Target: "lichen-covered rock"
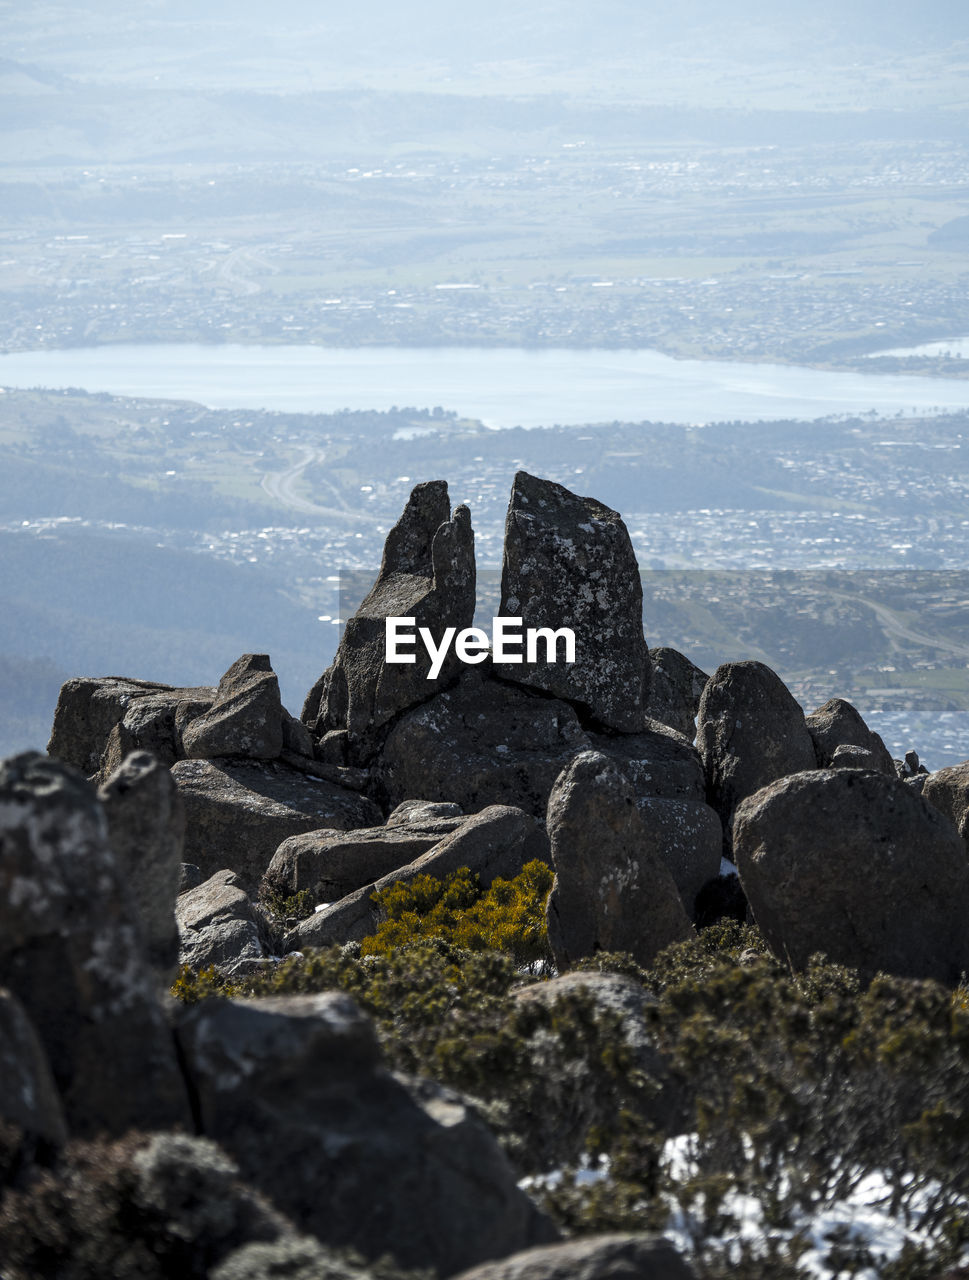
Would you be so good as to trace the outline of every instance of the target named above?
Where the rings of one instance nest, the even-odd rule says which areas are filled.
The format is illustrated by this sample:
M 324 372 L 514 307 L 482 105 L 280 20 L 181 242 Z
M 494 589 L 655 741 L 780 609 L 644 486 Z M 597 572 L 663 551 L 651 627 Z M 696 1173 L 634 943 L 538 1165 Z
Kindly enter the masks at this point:
M 854 747 L 868 752 L 865 766 L 895 777 L 894 761 L 879 735 L 868 727 L 861 715 L 851 703 L 841 698 L 832 698 L 805 717 L 806 726 L 814 743 L 817 761 L 819 767 L 831 767 L 841 747 Z M 841 761 L 836 767 L 847 767 L 848 754 L 841 751 Z
M 537 859 L 546 862 L 550 860 L 548 837 L 542 824 L 521 809 L 508 806 L 492 806 L 462 820 L 457 827 L 412 861 L 389 872 L 374 882 L 364 885 L 305 920 L 286 939 L 287 949 L 360 941 L 376 931 L 383 917 L 373 901 L 373 894 L 400 882 L 409 882 L 421 874 L 441 879 L 466 866 L 476 875 L 483 888 L 490 887 L 495 878 L 511 879 L 518 875 L 526 863 Z
M 319 738 L 331 730 L 348 729 L 351 749 L 363 761 L 372 749 L 372 735 L 403 710 L 425 700 L 454 681 L 462 666 L 451 648 L 438 677 L 427 679 L 432 662 L 421 644 L 414 645 L 415 663 L 386 663 L 386 617 L 414 617 L 415 628 L 428 627 L 438 642 L 449 625 L 460 631 L 472 624 L 475 605 L 474 543 L 469 510 L 462 505 L 451 514 L 446 482 L 435 481 L 416 486 L 399 521 L 388 534 L 378 579 L 356 613 L 347 622 L 334 662 L 307 697 L 301 718 Z
M 133 1126 L 156 1127 L 189 1123 L 188 1105 L 171 1038 L 156 997 L 155 977 L 146 960 L 140 923 L 111 849 L 105 815 L 92 787 L 76 771 L 33 752 L 0 763 L 0 984 L 9 988 L 24 1005 L 46 1052 L 72 1133 L 83 1136 L 102 1131 L 117 1133 Z
M 181 729 L 194 717 L 205 711 L 211 702 L 213 689 L 173 689 L 134 697 L 124 709 L 123 715 L 109 732 L 100 760 L 99 777 L 103 780 L 118 769 L 131 753 L 143 751 L 149 752 L 167 767 L 181 756 Z
M 183 804 L 169 770 L 148 752 L 132 753 L 99 789 L 98 795 L 107 816 L 109 839 L 120 870 L 139 915 L 148 958 L 164 987 L 171 985 L 178 956 L 178 934 L 175 922 L 174 906 L 181 878 L 185 825 Z
M 179 943 L 179 963 L 190 966 L 197 971 L 214 965 L 230 976 L 261 964 L 265 956 L 260 936 L 259 919 L 247 894 L 239 887 L 238 878 L 233 871 L 221 870 L 199 885 L 179 895 L 175 906 Z
M 381 814 L 367 798 L 308 774 L 282 761 L 219 760 L 181 760 L 171 769 L 186 808 L 185 860 L 198 866 L 205 878 L 227 867 L 237 873 L 241 887 L 247 892 L 256 892 L 278 846 L 291 835 L 323 828 L 344 829 L 378 824 Z
M 701 697 L 709 676 L 678 650 L 662 646 L 649 649 L 651 668 L 651 680 L 646 711 L 649 717 L 673 728 L 692 742 L 696 734 L 696 718 Z
M 800 707 L 778 676 L 767 666 L 757 661 L 739 661 L 719 666 L 705 688 L 698 713 L 697 745 L 703 759 L 707 783 L 707 801 L 718 811 L 728 840 L 735 810 L 741 801 L 778 778 L 816 767 L 815 748 Z
M 0 989 L 0 1117 L 34 1140 L 60 1146 L 66 1142 L 68 1134 L 61 1103 L 46 1055 L 37 1034 L 19 1000 L 8 991 Z
M 687 915 L 694 919 L 696 899 L 701 889 L 720 872 L 723 839 L 722 826 L 717 813 L 702 801 L 673 799 L 650 796 L 638 796 L 637 806 L 648 846 L 654 855 L 668 867 Z
M 699 802 L 705 800 L 705 788 L 703 763 L 695 747 L 683 736 L 670 727 L 657 721 L 647 719 L 636 734 L 608 735 L 589 733 L 589 747 L 615 759 L 626 775 L 638 799 L 657 797 Z
M 453 1280 L 695 1280 L 695 1273 L 667 1239 L 648 1235 L 617 1234 L 590 1237 L 532 1249 L 463 1272 Z
M 816 770 L 782 778 L 752 795 L 738 809 L 734 825 L 734 845 L 740 878 L 755 919 L 776 954 L 797 969 L 804 968 L 814 952 L 824 952 L 830 961 L 858 968 L 867 978 L 879 970 L 907 977 L 954 983 L 969 966 L 969 861 L 964 844 L 950 821 L 898 780 L 869 770 Z
M 640 964 L 648 965 L 659 950 L 694 934 L 669 869 L 649 844 L 629 781 L 616 762 L 598 752 L 579 753 L 557 781 L 549 799 L 547 824 L 556 876 L 546 907 L 549 941 L 559 969 L 568 969 L 576 960 L 599 951 L 629 951 Z
M 429 1267 L 444 1277 L 475 1263 L 556 1238 L 554 1229 L 517 1187 L 510 1166 L 486 1128 L 459 1098 L 426 1081 L 406 1085 L 381 1067 L 374 1027 L 346 995 L 329 993 L 313 996 L 267 998 L 256 1001 L 211 1001 L 189 1008 L 180 1018 L 178 1035 L 204 1129 L 234 1157 L 244 1174 L 301 1228 L 329 1246 L 353 1246 L 370 1258 L 389 1252 L 401 1265 Z
M 515 476 L 505 526 L 500 615 L 522 618 L 523 628 L 570 628 L 575 634 L 575 663 L 551 659 L 542 648 L 537 661 L 495 665 L 500 676 L 576 704 L 592 723 L 622 732 L 637 732 L 642 726 L 649 686 L 649 656 L 642 625 L 642 585 L 628 533 L 619 514 L 593 499 L 579 497 L 560 485 L 519 472 Z
M 245 654 L 234 662 L 221 678 L 211 707 L 188 723 L 181 734 L 182 755 L 186 758 L 206 758 L 235 756 L 261 760 L 277 759 L 283 748 L 283 711 L 278 683 L 267 654 Z

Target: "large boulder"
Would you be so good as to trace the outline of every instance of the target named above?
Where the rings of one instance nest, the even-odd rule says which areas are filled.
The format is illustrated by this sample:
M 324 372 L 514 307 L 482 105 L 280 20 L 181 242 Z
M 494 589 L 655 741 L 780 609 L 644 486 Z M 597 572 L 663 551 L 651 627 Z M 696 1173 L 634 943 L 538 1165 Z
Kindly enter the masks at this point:
M 185 829 L 184 808 L 171 772 L 150 753 L 138 752 L 131 754 L 100 788 L 98 794 L 107 818 L 109 839 L 120 871 L 139 916 L 148 959 L 163 986 L 171 985 L 178 956 L 178 933 L 173 910 L 180 883 Z
M 709 676 L 683 654 L 674 648 L 663 646 L 650 649 L 651 681 L 646 711 L 648 716 L 672 727 L 692 742 L 696 734 L 696 719 L 702 694 Z
M 61 1146 L 67 1141 L 67 1129 L 60 1100 L 47 1057 L 35 1030 L 19 1000 L 8 991 L 0 989 L 0 1119 L 12 1124 L 33 1143 Z
M 557 1245 L 538 1247 L 463 1272 L 454 1280 L 695 1280 L 695 1272 L 678 1253 L 671 1242 L 661 1237 L 631 1234 L 611 1234 L 568 1241 Z
M 188 1103 L 170 1035 L 157 999 L 155 976 L 146 959 L 140 921 L 111 848 L 105 815 L 92 787 L 75 770 L 32 752 L 0 763 L 0 983 L 14 993 L 26 1009 L 47 1055 L 72 1133 L 78 1136 L 191 1123 Z
M 702 801 L 706 798 L 703 765 L 699 754 L 690 741 L 670 727 L 655 720 L 646 719 L 639 733 L 619 735 L 588 734 L 589 747 L 616 760 L 629 780 L 638 801 L 651 796 L 690 801 Z
M 600 753 L 588 751 L 579 754 L 557 780 L 549 799 L 547 824 L 556 876 L 547 906 L 548 937 L 559 969 L 568 969 L 576 960 L 599 951 L 629 951 L 640 964 L 648 965 L 660 949 L 693 935 L 693 928 L 681 902 L 670 870 L 657 854 L 646 836 L 629 780 L 615 761 Z
M 460 1098 L 424 1081 L 406 1084 L 382 1068 L 373 1026 L 346 995 L 332 992 L 313 996 L 267 998 L 257 1001 L 207 1001 L 181 1014 L 178 1032 L 184 1063 L 197 1099 L 201 1128 L 232 1154 L 244 1175 L 301 1228 L 331 1246 L 353 1246 L 370 1258 L 390 1252 L 401 1265 L 431 1268 L 441 1276 L 557 1237 L 554 1229 L 517 1187 L 512 1170 L 491 1135 Z
M 244 654 L 221 677 L 212 706 L 186 724 L 181 736 L 182 754 L 187 758 L 205 758 L 235 756 L 264 760 L 278 759 L 283 748 L 283 710 L 278 683 L 267 654 Z
M 814 744 L 817 762 L 820 767 L 865 767 L 894 777 L 896 772 L 894 761 L 879 735 L 868 727 L 861 715 L 851 703 L 841 698 L 832 698 L 805 717 L 806 726 Z M 844 748 L 855 748 L 850 753 Z
M 704 690 L 698 714 L 697 745 L 703 758 L 709 803 L 718 811 L 728 837 L 736 808 L 743 799 L 780 777 L 816 767 L 815 749 L 800 706 L 777 675 L 763 663 L 748 660 L 728 663 L 717 668 Z
M 262 964 L 265 955 L 260 934 L 260 921 L 248 896 L 239 886 L 237 877 L 233 871 L 221 870 L 199 885 L 179 895 L 175 910 L 179 942 L 179 963 L 199 971 L 213 965 L 229 975 L 247 971 Z
M 279 845 L 289 836 L 326 827 L 339 830 L 378 824 L 381 814 L 369 800 L 281 761 L 263 762 L 232 759 L 179 761 L 171 770 L 186 808 L 185 861 L 198 866 L 204 879 L 227 867 L 237 873 L 241 887 L 247 892 L 255 892 Z
M 483 888 L 488 888 L 496 878 L 511 879 L 529 862 L 537 859 L 546 862 L 550 861 L 549 844 L 544 827 L 533 817 L 520 809 L 508 806 L 491 806 L 463 820 L 460 826 L 437 841 L 429 850 L 410 862 L 391 871 L 376 881 L 363 886 L 303 921 L 285 941 L 289 949 L 361 940 L 376 931 L 383 917 L 372 896 L 398 883 L 406 883 L 424 874 L 441 880 L 461 868 L 470 868 Z
M 723 839 L 722 825 L 716 812 L 702 801 L 673 799 L 650 796 L 638 796 L 637 805 L 647 844 L 654 855 L 668 867 L 687 915 L 694 919 L 697 896 L 703 887 L 720 874 Z
M 921 794 L 926 801 L 939 811 L 946 815 L 963 837 L 969 850 L 969 760 L 958 764 L 940 769 L 928 775 L 923 773 L 912 776 L 922 781 Z
M 801 970 L 815 952 L 823 952 L 834 962 L 858 968 L 867 977 L 881 970 L 901 976 L 955 983 L 969 966 L 969 861 L 962 841 L 951 822 L 898 780 L 872 771 L 831 769 L 801 773 L 778 780 L 742 802 L 734 822 L 734 845 L 740 878 L 755 919 L 776 954 Z
M 543 646 L 537 661 L 495 666 L 504 678 L 576 704 L 593 724 L 625 732 L 637 732 L 642 726 L 649 686 L 649 656 L 642 625 L 642 585 L 627 529 L 618 513 L 595 500 L 577 496 L 560 485 L 518 471 L 513 484 L 505 526 L 500 615 L 522 618 L 523 628 L 570 628 L 575 634 L 575 663 L 563 662 L 563 653 L 547 654 Z
M 386 618 L 414 617 L 415 628 L 428 627 L 439 642 L 447 626 L 461 630 L 472 625 L 475 606 L 474 542 L 469 510 L 462 505 L 451 514 L 446 482 L 436 481 L 416 485 L 398 522 L 387 536 L 379 577 L 353 617 L 348 620 L 334 662 L 307 696 L 301 719 L 319 736 L 330 730 L 349 730 L 351 748 L 363 759 L 369 752 L 371 735 L 407 708 L 421 702 L 454 681 L 461 666 L 452 646 L 438 676 L 429 680 L 431 661 L 421 643 L 414 645 L 414 663 L 386 662 Z

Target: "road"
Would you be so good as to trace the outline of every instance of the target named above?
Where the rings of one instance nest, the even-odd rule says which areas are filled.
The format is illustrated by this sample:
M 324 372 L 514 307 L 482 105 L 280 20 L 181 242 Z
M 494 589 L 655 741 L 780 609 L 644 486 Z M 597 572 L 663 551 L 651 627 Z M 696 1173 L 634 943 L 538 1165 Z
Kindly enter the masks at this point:
M 350 510 L 345 505 L 341 496 L 336 494 L 340 506 L 324 506 L 314 503 L 303 497 L 297 491 L 297 486 L 305 471 L 311 464 L 325 462 L 325 451 L 307 447 L 303 451 L 301 457 L 284 471 L 265 474 L 260 484 L 268 495 L 286 507 L 303 514 L 325 517 L 368 527 L 373 523 L 367 516 Z
M 830 594 L 849 603 L 865 606 L 874 612 L 882 625 L 887 635 L 894 636 L 969 660 L 969 647 L 919 631 L 901 621 L 896 613 L 886 606 L 868 599 L 833 590 Z

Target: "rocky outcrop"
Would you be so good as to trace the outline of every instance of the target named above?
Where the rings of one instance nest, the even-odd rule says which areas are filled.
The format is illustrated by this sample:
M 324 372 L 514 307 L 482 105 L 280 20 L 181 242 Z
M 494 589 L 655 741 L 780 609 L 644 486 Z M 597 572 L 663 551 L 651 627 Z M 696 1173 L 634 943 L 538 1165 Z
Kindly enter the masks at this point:
M 379 810 L 367 799 L 281 761 L 262 762 L 233 759 L 179 761 L 171 770 L 186 809 L 185 860 L 198 866 L 204 879 L 229 866 L 238 876 L 241 887 L 247 892 L 255 892 L 279 845 L 291 835 L 323 828 L 342 829 L 375 825 L 380 819 Z
M 646 710 L 648 716 L 671 727 L 692 742 L 696 735 L 696 721 L 701 697 L 709 676 L 678 650 L 664 646 L 650 649 L 651 681 Z
M 534 1248 L 493 1263 L 488 1263 L 464 1272 L 454 1280 L 695 1280 L 695 1273 L 666 1238 L 644 1235 L 616 1234 L 590 1237 L 551 1246 Z
M 593 499 L 580 497 L 559 485 L 519 471 L 515 476 L 505 526 L 500 615 L 522 618 L 523 628 L 569 628 L 575 633 L 575 661 L 570 665 L 541 650 L 537 661 L 495 665 L 500 676 L 575 704 L 593 724 L 625 732 L 637 732 L 642 726 L 649 687 L 649 656 L 642 625 L 642 587 L 628 532 L 619 514 Z
M 172 1042 L 156 996 L 155 978 L 146 958 L 140 923 L 110 847 L 106 818 L 92 787 L 75 770 L 30 752 L 0 763 L 0 980 L 24 1005 L 44 1047 L 73 1134 L 119 1133 L 133 1125 L 160 1127 L 190 1123 L 188 1105 Z
M 318 738 L 330 730 L 346 729 L 356 753 L 366 758 L 372 748 L 371 736 L 403 710 L 424 701 L 453 682 L 462 668 L 452 647 L 437 678 L 428 680 L 431 660 L 421 645 L 414 645 L 414 664 L 386 662 L 386 617 L 411 617 L 417 627 L 429 628 L 438 642 L 448 626 L 461 630 L 472 625 L 475 605 L 475 568 L 470 513 L 465 506 L 458 507 L 452 516 L 445 481 L 433 481 L 416 486 L 398 523 L 388 535 L 377 581 L 346 627 L 333 664 L 310 691 L 301 718 Z
M 214 965 L 229 977 L 262 965 L 265 955 L 260 934 L 260 922 L 249 896 L 239 887 L 237 874 L 224 869 L 197 886 L 179 895 L 175 907 L 179 944 L 179 963 L 199 971 Z
M 854 761 L 857 767 L 864 767 L 895 776 L 895 764 L 879 735 L 868 727 L 860 714 L 852 704 L 841 698 L 832 698 L 804 718 L 815 748 L 817 762 L 820 767 L 850 767 L 848 761 Z M 843 749 L 855 748 L 851 753 Z
M 246 654 L 237 660 L 222 676 L 210 707 L 187 724 L 182 733 L 182 755 L 186 758 L 204 758 L 235 756 L 269 761 L 279 757 L 283 748 L 283 711 L 277 679 L 266 654 Z
M 497 878 L 511 879 L 529 862 L 536 859 L 548 862 L 550 857 L 548 839 L 542 824 L 522 810 L 508 806 L 491 806 L 463 820 L 459 826 L 410 863 L 398 867 L 374 882 L 367 884 L 303 921 L 286 940 L 286 948 L 328 945 L 362 940 L 376 931 L 383 917 L 372 895 L 396 883 L 407 882 L 422 874 L 441 879 L 462 868 L 469 868 L 485 889 Z
M 549 941 L 559 969 L 568 969 L 576 960 L 599 951 L 629 951 L 640 964 L 648 965 L 659 950 L 694 933 L 668 868 L 650 847 L 628 778 L 612 759 L 594 751 L 579 754 L 556 782 L 549 800 L 547 824 L 556 876 L 546 909 Z
M 937 770 L 931 774 L 916 774 L 911 776 L 922 781 L 921 794 L 924 799 L 949 819 L 962 836 L 969 851 L 969 760 L 962 763 Z
M 776 674 L 761 662 L 739 661 L 719 666 L 704 690 L 699 709 L 697 739 L 706 774 L 708 802 L 718 811 L 728 839 L 736 807 L 747 797 L 776 779 L 817 766 L 814 746 L 799 705 Z
M 615 759 L 629 780 L 638 800 L 654 797 L 702 802 L 705 797 L 703 765 L 699 754 L 690 742 L 670 727 L 653 720 L 646 720 L 640 733 L 624 735 L 588 734 L 589 748 Z
M 109 840 L 120 872 L 138 914 L 148 959 L 165 988 L 172 982 L 178 955 L 178 935 L 173 908 L 180 886 L 186 820 L 181 799 L 169 770 L 147 751 L 130 754 L 97 792 L 107 819 Z
M 202 1127 L 235 1158 L 243 1174 L 299 1226 L 330 1246 L 352 1245 L 371 1258 L 390 1252 L 403 1265 L 428 1267 L 442 1275 L 555 1238 L 555 1230 L 517 1187 L 511 1169 L 491 1135 L 461 1099 L 427 1082 L 406 1085 L 381 1068 L 373 1026 L 346 995 L 330 993 L 314 996 L 207 1002 L 186 1011 L 178 1025 L 179 1042 L 198 1103 Z
M 776 954 L 801 970 L 815 952 L 824 952 L 831 961 L 855 967 L 868 977 L 881 970 L 901 976 L 955 983 L 969 966 L 969 861 L 964 844 L 950 821 L 897 780 L 869 770 L 817 770 L 780 779 L 747 799 L 736 812 L 734 843 L 739 874 L 755 919 Z

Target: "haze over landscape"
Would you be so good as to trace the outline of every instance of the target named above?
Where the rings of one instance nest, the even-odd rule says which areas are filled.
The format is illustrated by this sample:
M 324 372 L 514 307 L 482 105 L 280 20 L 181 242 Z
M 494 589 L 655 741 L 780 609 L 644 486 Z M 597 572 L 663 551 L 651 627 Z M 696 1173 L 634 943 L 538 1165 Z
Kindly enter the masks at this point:
M 0 400 L 0 749 L 44 745 L 58 686 L 69 675 L 121 674 L 211 684 L 241 651 L 268 649 L 294 711 L 336 645 L 340 572 L 376 569 L 384 537 L 414 483 L 442 476 L 471 507 L 481 564 L 496 564 L 510 477 L 521 466 L 620 509 L 647 577 L 645 623 L 649 644 L 676 644 L 700 663 L 757 655 L 777 668 L 809 709 L 833 694 L 851 697 L 896 753 L 915 745 L 932 767 L 969 756 L 968 411 L 967 361 L 946 344 L 969 335 L 969 13 L 961 3 L 556 3 L 461 9 L 451 4 L 156 3 L 0 4 L 0 384 L 4 354 L 109 348 L 123 371 L 130 344 L 153 344 L 161 389 L 144 395 L 79 374 L 65 391 L 12 380 Z M 371 377 L 374 397 L 276 410 L 287 347 L 417 348 L 441 357 L 465 347 L 481 382 L 496 381 L 495 351 L 635 349 L 736 367 L 739 385 L 770 365 L 781 395 L 803 366 L 839 377 L 917 378 L 925 396 L 889 409 L 853 399 L 755 422 L 726 392 L 702 407 L 683 378 L 675 413 L 659 411 L 645 376 L 635 412 L 576 415 L 578 369 L 555 375 L 563 409 L 542 419 L 523 395 L 521 430 L 487 430 L 472 398 L 430 376 L 423 394 L 393 395 L 394 367 Z M 177 380 L 173 343 L 240 348 L 262 384 L 227 402 L 205 368 L 190 391 Z

